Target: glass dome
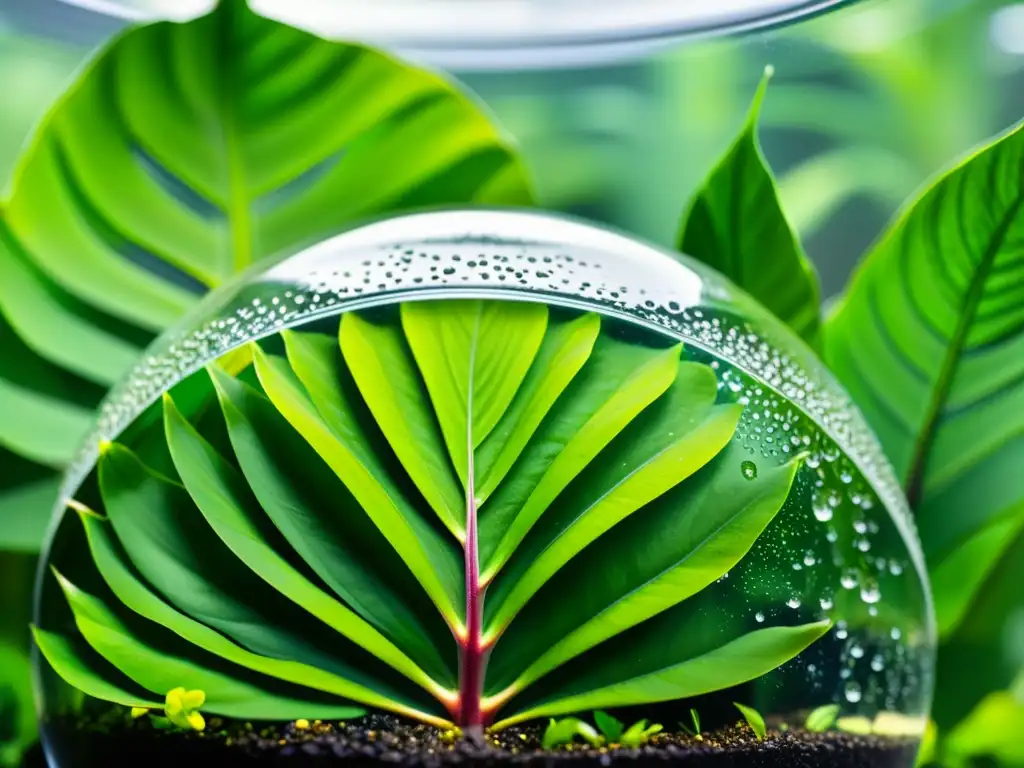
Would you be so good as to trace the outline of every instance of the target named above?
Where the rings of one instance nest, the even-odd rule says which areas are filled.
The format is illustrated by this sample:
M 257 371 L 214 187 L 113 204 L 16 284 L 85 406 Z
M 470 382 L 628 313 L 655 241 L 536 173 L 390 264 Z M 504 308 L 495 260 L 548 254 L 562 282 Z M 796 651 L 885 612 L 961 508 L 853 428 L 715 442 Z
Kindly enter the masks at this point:
M 426 212 L 368 223 L 270 267 L 254 270 L 207 297 L 185 321 L 159 339 L 105 402 L 95 430 L 67 475 L 41 567 L 36 601 L 37 681 L 46 747 L 53 766 L 88 765 L 132 750 L 142 727 L 127 708 L 169 709 L 175 687 L 205 691 L 198 710 L 228 722 L 357 719 L 357 709 L 385 710 L 433 724 L 517 726 L 537 718 L 606 709 L 675 726 L 695 708 L 708 732 L 736 723 L 735 700 L 763 713 L 775 749 L 807 747 L 831 766 L 837 750 L 864 751 L 871 765 L 912 766 L 930 702 L 935 635 L 922 558 L 905 501 L 871 433 L 814 353 L 742 291 L 697 263 L 590 224 L 538 212 L 465 210 Z M 831 706 L 822 734 L 807 730 L 807 714 Z
M 369 4 L 356 0 L 306 0 L 297 3 L 278 0 L 253 0 L 252 7 L 263 15 L 329 38 L 364 41 L 448 68 L 511 69 L 524 66 L 580 64 L 630 54 L 673 43 L 682 38 L 741 32 L 788 24 L 850 2 L 846 0 L 639 0 L 627 4 L 612 0 L 383 0 Z M 62 0 L 93 11 L 137 21 L 190 19 L 208 13 L 215 3 L 208 0 Z

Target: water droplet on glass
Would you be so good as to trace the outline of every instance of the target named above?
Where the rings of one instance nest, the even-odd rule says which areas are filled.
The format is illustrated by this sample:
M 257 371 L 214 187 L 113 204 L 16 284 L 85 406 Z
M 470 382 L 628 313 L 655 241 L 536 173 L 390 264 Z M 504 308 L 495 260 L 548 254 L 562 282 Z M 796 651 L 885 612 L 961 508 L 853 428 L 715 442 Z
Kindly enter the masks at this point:
M 903 571 L 903 568 L 901 564 L 894 560 L 889 562 L 889 570 L 892 575 L 897 576 L 901 575 Z
M 878 585 L 874 583 L 869 583 L 862 586 L 860 594 L 863 601 L 868 604 L 873 604 L 878 603 L 881 598 L 881 594 Z
M 870 665 L 872 670 L 876 672 L 880 672 L 884 670 L 885 664 L 884 658 L 880 654 L 876 654 L 872 659 Z
M 826 504 L 822 503 L 816 498 L 812 503 L 812 508 L 816 519 L 821 522 L 826 522 L 832 519 L 833 515 L 833 509 Z
M 901 639 L 902 634 L 900 629 L 895 627 L 891 629 L 890 635 L 893 640 L 897 641 Z
M 864 520 L 855 520 L 853 523 L 853 527 L 855 531 L 859 534 L 865 534 L 868 529 L 867 522 Z
M 854 569 L 847 569 L 841 574 L 840 582 L 844 589 L 853 589 L 859 584 L 859 573 Z
M 801 601 L 798 597 L 793 597 L 787 601 L 787 606 L 793 609 L 798 609 L 801 605 Z
M 862 697 L 862 691 L 860 686 L 856 681 L 851 681 L 846 684 L 844 694 L 846 699 L 851 703 L 856 703 L 860 701 Z
M 850 656 L 855 659 L 863 658 L 865 654 L 864 648 L 855 642 L 849 649 Z
M 858 540 L 856 545 L 858 549 L 862 552 L 868 552 L 871 548 L 871 544 L 869 540 L 865 538 L 861 538 L 863 539 Z
M 834 605 L 834 602 L 832 598 L 821 598 L 820 603 L 822 610 L 827 611 L 832 609 Z
M 807 550 L 803 559 L 804 565 L 810 567 L 815 565 L 817 561 L 815 555 L 811 550 Z
M 765 620 L 765 616 L 763 612 L 757 612 L 755 615 L 755 620 L 759 623 L 763 623 Z
M 838 539 L 838 532 L 834 529 L 829 529 L 826 534 L 826 538 L 829 543 L 835 543 Z

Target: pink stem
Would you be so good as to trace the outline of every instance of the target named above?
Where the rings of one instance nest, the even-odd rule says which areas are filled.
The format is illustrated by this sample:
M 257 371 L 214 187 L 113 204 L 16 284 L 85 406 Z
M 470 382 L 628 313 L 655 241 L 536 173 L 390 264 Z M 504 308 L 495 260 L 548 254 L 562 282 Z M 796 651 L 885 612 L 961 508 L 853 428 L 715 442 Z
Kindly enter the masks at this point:
M 465 727 L 480 729 L 482 725 L 481 703 L 484 671 L 487 653 L 482 644 L 482 615 L 484 595 L 479 583 L 480 574 L 478 544 L 477 517 L 474 488 L 474 471 L 472 455 L 470 451 L 467 485 L 467 524 L 465 550 L 466 635 L 460 649 L 461 660 L 460 669 L 460 697 L 459 724 Z

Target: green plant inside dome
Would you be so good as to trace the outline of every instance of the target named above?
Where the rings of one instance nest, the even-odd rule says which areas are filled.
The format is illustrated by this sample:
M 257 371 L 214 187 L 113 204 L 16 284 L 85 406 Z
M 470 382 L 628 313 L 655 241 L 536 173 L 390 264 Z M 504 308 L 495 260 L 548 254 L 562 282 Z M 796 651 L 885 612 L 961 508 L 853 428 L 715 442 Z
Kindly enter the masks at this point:
M 131 707 L 160 707 L 166 692 L 181 688 L 205 693 L 204 712 L 242 718 L 342 718 L 374 707 L 440 725 L 501 727 L 544 716 L 697 696 L 755 679 L 797 655 L 829 630 L 830 621 L 722 632 L 714 616 L 700 612 L 700 594 L 741 560 L 783 506 L 801 459 L 750 476 L 743 469 L 746 451 L 732 440 L 743 406 L 718 402 L 717 377 L 705 364 L 681 360 L 681 346 L 622 342 L 612 320 L 520 302 L 452 300 L 420 302 L 341 316 L 333 333 L 287 331 L 256 346 L 234 374 L 214 363 L 189 384 L 207 393 L 184 407 L 167 394 L 159 421 L 100 449 L 97 502 L 75 501 L 97 575 L 88 589 L 55 569 L 78 631 L 35 630 L 40 649 L 61 677 L 91 696 Z

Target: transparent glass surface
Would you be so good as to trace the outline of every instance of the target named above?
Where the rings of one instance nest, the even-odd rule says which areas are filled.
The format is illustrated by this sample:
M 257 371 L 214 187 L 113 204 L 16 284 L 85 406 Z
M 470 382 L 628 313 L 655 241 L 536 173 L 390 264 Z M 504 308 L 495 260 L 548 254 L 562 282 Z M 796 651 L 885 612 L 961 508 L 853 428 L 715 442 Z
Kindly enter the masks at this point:
M 745 686 L 741 695 L 769 717 L 799 723 L 811 708 L 838 703 L 841 717 L 865 718 L 877 734 L 915 741 L 930 705 L 935 635 L 921 555 L 904 498 L 876 442 L 838 385 L 805 345 L 749 297 L 712 271 L 620 234 L 566 218 L 533 212 L 475 210 L 422 213 L 366 224 L 270 267 L 254 270 L 207 297 L 185 321 L 159 339 L 104 403 L 96 429 L 65 478 L 64 499 L 89 499 L 100 441 L 121 439 L 131 446 L 167 391 L 178 397 L 204 366 L 254 339 L 271 343 L 280 330 L 309 328 L 336 333 L 339 316 L 358 310 L 386 310 L 402 303 L 468 298 L 544 304 L 565 313 L 594 312 L 625 343 L 654 346 L 682 342 L 684 359 L 705 363 L 715 371 L 718 402 L 742 404 L 742 416 L 732 441 L 749 456 L 743 474 L 764 472 L 800 456 L 802 462 L 783 508 L 739 564 L 699 594 L 699 615 L 712 624 L 747 630 L 832 619 L 832 630 L 788 663 Z M 36 623 L 44 629 L 73 634 L 76 630 L 49 566 L 72 578 L 88 580 L 89 563 L 79 521 L 61 507 L 55 514 L 37 588 Z M 87 758 L 53 734 L 53 723 L 100 704 L 75 694 L 42 659 L 37 659 L 37 681 L 49 753 L 58 766 L 82 764 Z

